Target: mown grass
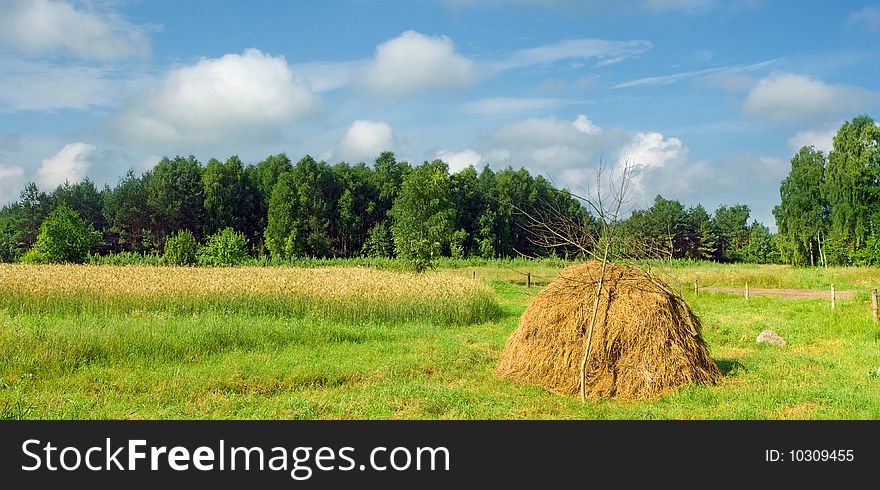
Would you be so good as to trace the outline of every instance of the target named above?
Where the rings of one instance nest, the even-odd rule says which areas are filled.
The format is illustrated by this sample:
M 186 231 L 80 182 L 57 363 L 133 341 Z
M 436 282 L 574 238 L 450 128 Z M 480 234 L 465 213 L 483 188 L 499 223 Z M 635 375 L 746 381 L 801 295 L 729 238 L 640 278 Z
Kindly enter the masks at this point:
M 0 418 L 456 418 L 562 418 L 639 419 L 730 418 L 871 419 L 880 417 L 880 346 L 868 303 L 859 297 L 840 301 L 833 312 L 825 300 L 754 297 L 747 302 L 741 296 L 685 292 L 686 299 L 703 321 L 704 333 L 714 359 L 727 372 L 719 386 L 692 386 L 649 401 L 594 400 L 583 406 L 575 399 L 553 395 L 537 387 L 514 383 L 493 374 L 505 341 L 537 287 L 527 288 L 507 263 L 444 271 L 490 285 L 499 312 L 493 317 L 455 325 L 426 318 L 362 321 L 260 312 L 246 309 L 171 311 L 162 308 L 77 311 L 63 308 L 47 311 L 8 308 L 9 298 L 0 310 Z M 804 270 L 766 268 L 766 273 L 785 288 L 802 286 Z M 756 334 L 770 327 L 789 341 L 784 349 L 754 344 Z M 855 287 L 869 287 L 876 270 L 839 271 Z M 711 266 L 712 273 L 761 274 L 741 266 Z M 552 275 L 556 269 L 525 263 L 535 276 Z M 679 267 L 684 275 L 707 272 L 699 265 Z

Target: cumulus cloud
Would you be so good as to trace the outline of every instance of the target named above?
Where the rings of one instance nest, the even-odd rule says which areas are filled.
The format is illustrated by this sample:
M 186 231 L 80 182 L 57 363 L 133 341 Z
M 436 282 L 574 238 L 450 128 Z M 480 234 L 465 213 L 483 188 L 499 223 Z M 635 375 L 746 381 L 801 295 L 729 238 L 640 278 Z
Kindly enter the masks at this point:
M 823 115 L 838 113 L 847 113 L 866 109 L 866 106 L 877 101 L 877 95 L 861 88 L 841 85 L 831 85 L 805 76 L 788 73 L 776 73 L 759 81 L 750 91 L 744 103 L 743 109 L 746 113 L 780 122 L 805 120 L 810 120 Z
M 95 145 L 79 142 L 66 144 L 59 152 L 48 158 L 44 159 L 36 175 L 38 183 L 45 189 L 52 189 L 62 184 L 66 181 L 77 182 L 84 178 L 90 166 L 90 158 L 96 149 Z
M 284 57 L 276 57 L 256 49 L 249 49 L 240 54 L 227 54 L 219 58 L 204 58 L 197 62 L 171 71 L 153 92 L 132 104 L 115 125 L 125 139 L 136 142 L 171 143 L 184 142 L 188 143 L 209 142 L 263 138 L 274 134 L 283 126 L 311 112 L 318 103 L 318 98 L 301 83 L 297 82 Z
M 798 132 L 787 141 L 789 148 L 795 153 L 805 146 L 811 146 L 827 155 L 831 150 L 833 146 L 833 139 L 842 123 L 826 125 L 823 128 L 806 130 Z
M 24 170 L 21 166 L 9 164 L 0 164 L 0 206 L 16 200 L 25 183 Z
M 340 159 L 346 161 L 371 161 L 384 151 L 394 149 L 395 139 L 392 127 L 386 123 L 381 121 L 355 120 L 347 130 L 335 154 Z
M 436 158 L 446 162 L 449 167 L 450 173 L 455 173 L 469 166 L 479 167 L 484 162 L 483 157 L 480 153 L 470 149 L 467 149 L 457 152 L 445 150 L 441 150 L 436 154 Z
M 3 14 L 0 18 L 0 44 L 28 54 L 55 53 L 71 54 L 78 57 L 89 59 L 111 60 L 147 54 L 151 46 L 144 27 L 131 24 L 115 12 L 93 8 L 91 3 L 78 4 L 59 0 L 6 0 L 1 3 Z
M 349 85 L 356 74 L 362 71 L 367 64 L 367 60 L 353 60 L 355 61 L 331 62 L 325 62 L 319 61 L 296 64 L 291 67 L 295 74 L 295 79 L 306 86 L 314 93 L 322 93 L 338 89 Z
M 373 58 L 362 71 L 359 83 L 370 92 L 386 100 L 394 100 L 404 98 L 425 91 L 444 91 L 464 89 L 474 84 L 481 76 L 481 69 L 475 62 L 457 52 L 451 39 L 445 36 L 429 36 L 413 31 L 407 31 L 398 36 L 378 45 Z
M 672 137 L 666 138 L 663 134 L 656 132 L 640 133 L 635 134 L 632 142 L 620 151 L 619 162 L 623 163 L 628 162 L 640 167 L 662 167 L 672 164 L 679 163 L 686 160 L 689 152 L 680 139 Z
M 545 169 L 562 169 L 576 167 L 593 167 L 601 155 L 619 147 L 628 138 L 623 131 L 604 131 L 596 125 L 585 115 L 580 115 L 573 121 L 560 120 L 554 117 L 544 118 L 530 118 L 504 126 L 493 134 L 489 140 L 495 150 L 506 150 L 517 163 L 538 166 Z

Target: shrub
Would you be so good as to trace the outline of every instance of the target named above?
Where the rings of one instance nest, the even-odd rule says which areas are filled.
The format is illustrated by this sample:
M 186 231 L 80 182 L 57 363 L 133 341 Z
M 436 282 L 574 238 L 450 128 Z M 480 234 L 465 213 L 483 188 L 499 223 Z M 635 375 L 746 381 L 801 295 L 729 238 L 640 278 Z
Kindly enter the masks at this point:
M 34 247 L 22 257 L 22 262 L 33 263 L 82 263 L 87 260 L 91 249 L 100 239 L 100 235 L 90 223 L 86 223 L 77 212 L 73 210 L 65 204 L 61 204 L 47 216 L 41 225 Z
M 450 254 L 452 259 L 463 259 L 465 256 L 465 243 L 467 239 L 467 231 L 460 229 L 452 234 L 450 241 Z
M 362 249 L 365 256 L 370 257 L 392 257 L 394 247 L 391 233 L 384 222 L 379 222 L 369 229 L 366 240 Z
M 191 265 L 196 264 L 199 245 L 191 231 L 185 229 L 177 232 L 166 240 L 164 248 L 164 258 L 166 263 L 172 265 Z
M 20 257 L 20 262 L 26 264 L 44 264 L 49 263 L 49 261 L 45 254 L 38 250 L 34 247 L 29 250 Z
M 233 228 L 227 227 L 208 238 L 206 245 L 199 250 L 199 262 L 206 265 L 225 266 L 230 266 L 239 264 L 249 258 L 247 251 L 247 240 L 243 233 L 235 231 Z

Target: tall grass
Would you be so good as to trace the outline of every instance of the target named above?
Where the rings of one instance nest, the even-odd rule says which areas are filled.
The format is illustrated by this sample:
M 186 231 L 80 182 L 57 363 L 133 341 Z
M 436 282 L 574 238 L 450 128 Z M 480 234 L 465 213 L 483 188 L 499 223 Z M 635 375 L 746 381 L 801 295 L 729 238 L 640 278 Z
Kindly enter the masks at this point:
M 0 268 L 0 309 L 13 313 L 72 313 L 76 314 L 160 311 L 177 315 L 208 311 L 292 317 L 351 322 L 400 322 L 425 321 L 440 324 L 464 324 L 477 323 L 496 318 L 500 310 L 491 288 L 480 282 L 447 273 L 437 272 L 422 274 L 358 268 L 262 268 L 258 267 L 216 268 L 68 265 L 37 265 L 3 264 Z

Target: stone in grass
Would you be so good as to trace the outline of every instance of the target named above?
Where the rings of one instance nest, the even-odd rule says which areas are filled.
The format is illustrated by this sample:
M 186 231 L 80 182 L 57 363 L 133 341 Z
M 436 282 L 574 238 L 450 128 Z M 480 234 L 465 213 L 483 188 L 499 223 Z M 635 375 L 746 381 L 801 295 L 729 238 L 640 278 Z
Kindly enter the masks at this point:
M 765 343 L 782 347 L 786 346 L 786 341 L 780 336 L 774 332 L 770 329 L 766 329 L 759 334 L 756 339 L 756 343 Z

